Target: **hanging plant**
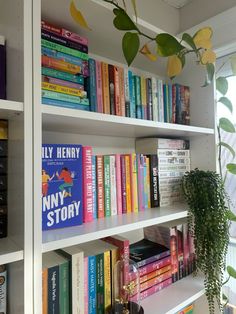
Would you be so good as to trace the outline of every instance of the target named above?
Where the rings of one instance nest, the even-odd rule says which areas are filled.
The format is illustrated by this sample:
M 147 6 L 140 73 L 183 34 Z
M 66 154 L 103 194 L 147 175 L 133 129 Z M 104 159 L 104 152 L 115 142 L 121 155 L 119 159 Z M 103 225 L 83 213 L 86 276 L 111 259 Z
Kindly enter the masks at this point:
M 188 216 L 188 220 L 190 227 L 190 231 L 194 239 L 194 243 L 197 257 L 196 264 L 196 270 L 203 273 L 207 299 L 209 306 L 209 314 L 215 314 L 215 302 L 216 300 L 222 313 L 221 296 L 221 290 L 224 278 L 225 263 L 225 259 L 229 242 L 229 229 L 228 210 L 227 203 L 228 197 L 225 191 L 223 182 L 220 175 L 212 171 L 203 171 L 196 169 L 185 174 L 183 178 L 183 188 L 186 199 L 189 206 Z

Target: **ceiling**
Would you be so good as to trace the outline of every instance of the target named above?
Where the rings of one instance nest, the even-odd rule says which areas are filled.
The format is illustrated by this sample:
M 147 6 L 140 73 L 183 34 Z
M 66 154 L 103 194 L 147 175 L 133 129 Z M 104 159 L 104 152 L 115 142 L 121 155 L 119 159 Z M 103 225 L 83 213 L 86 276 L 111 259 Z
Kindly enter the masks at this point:
M 169 5 L 179 9 L 180 8 L 184 7 L 187 4 L 193 0 L 162 0 Z

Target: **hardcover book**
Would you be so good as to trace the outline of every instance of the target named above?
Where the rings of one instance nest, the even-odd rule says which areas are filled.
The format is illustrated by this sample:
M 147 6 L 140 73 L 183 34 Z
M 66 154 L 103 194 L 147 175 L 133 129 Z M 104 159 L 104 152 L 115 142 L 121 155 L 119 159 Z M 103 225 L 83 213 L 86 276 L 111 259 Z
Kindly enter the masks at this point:
M 82 145 L 58 144 L 44 144 L 42 148 L 42 226 L 43 230 L 47 230 L 72 226 L 82 224 L 83 220 L 83 202 L 82 165 Z

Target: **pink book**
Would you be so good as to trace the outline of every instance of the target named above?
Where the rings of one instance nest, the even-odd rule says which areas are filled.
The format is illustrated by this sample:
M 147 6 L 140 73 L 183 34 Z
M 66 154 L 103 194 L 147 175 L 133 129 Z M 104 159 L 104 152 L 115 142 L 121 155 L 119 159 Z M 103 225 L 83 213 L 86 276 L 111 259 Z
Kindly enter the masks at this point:
M 142 300 L 156 293 L 165 288 L 171 284 L 172 284 L 172 278 L 170 278 L 166 280 L 146 290 L 141 292 L 140 295 L 140 300 Z M 136 295 L 132 296 L 130 300 L 136 302 L 137 302 L 138 298 L 138 297 L 137 293 Z
M 101 66 L 101 62 L 97 60 L 96 61 L 96 82 L 97 100 L 97 112 L 102 113 L 103 113 L 103 102 L 102 85 L 102 77 Z
M 172 277 L 172 273 L 171 270 L 165 273 L 151 279 L 147 281 L 140 284 L 140 290 L 143 291 L 152 287 L 153 286 L 154 286 Z
M 166 266 L 171 264 L 171 257 L 169 256 L 162 259 L 151 263 L 139 268 L 139 272 L 140 276 L 141 277 L 148 274 L 152 272 L 160 269 Z M 135 275 L 131 275 L 131 280 L 135 278 Z
M 117 195 L 117 215 L 122 214 L 122 199 L 121 182 L 121 167 L 120 158 L 120 154 L 116 154 L 115 156 L 116 160 L 116 177 Z
M 53 25 L 47 22 L 43 21 L 41 21 L 41 25 L 42 29 L 44 29 L 48 31 L 52 32 L 59 35 L 63 37 L 71 40 L 75 42 L 79 43 L 83 45 L 88 46 L 88 39 L 80 36 L 78 34 L 71 32 L 70 31 L 63 28 L 60 28 Z
M 47 82 L 53 84 L 59 85 L 61 86 L 65 86 L 71 88 L 73 88 L 84 91 L 84 86 L 79 84 L 67 81 L 66 81 L 59 79 L 46 76 L 42 75 L 42 82 Z
M 144 211 L 145 207 L 144 206 L 143 194 L 144 188 L 144 172 L 143 159 L 143 155 L 137 154 L 137 158 L 138 172 L 138 195 L 139 211 Z
M 84 314 L 88 314 L 88 257 L 84 257 Z
M 93 194 L 92 173 L 92 147 L 88 146 L 84 146 L 83 149 L 83 187 L 84 189 L 83 196 L 84 222 L 89 222 L 93 220 Z

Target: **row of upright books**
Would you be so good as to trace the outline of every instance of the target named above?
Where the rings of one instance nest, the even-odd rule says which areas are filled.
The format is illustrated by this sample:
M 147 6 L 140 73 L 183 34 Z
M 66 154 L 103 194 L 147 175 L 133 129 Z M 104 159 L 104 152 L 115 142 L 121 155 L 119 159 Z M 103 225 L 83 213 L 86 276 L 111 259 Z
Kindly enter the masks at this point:
M 67 30 L 52 25 L 42 20 L 42 103 L 52 105 L 85 110 L 102 113 L 163 122 L 185 124 L 189 124 L 190 120 L 190 94 L 189 87 L 178 84 L 165 84 L 162 80 L 155 77 L 146 77 L 135 74 L 129 69 L 89 58 L 88 53 L 88 43 L 87 39 Z
M 108 313 L 115 301 L 120 296 L 113 289 L 118 285 L 117 281 L 117 270 L 122 269 L 122 273 L 124 285 L 129 285 L 133 284 L 133 289 L 129 291 L 128 300 L 135 302 L 142 300 L 190 274 L 194 269 L 194 261 L 195 257 L 192 245 L 192 241 L 187 224 L 177 226 L 170 229 L 162 227 L 153 227 L 151 231 L 145 230 L 145 237 L 137 242 L 130 244 L 128 239 L 120 236 L 109 237 L 84 244 L 77 245 L 53 252 L 47 253 L 43 255 L 43 271 L 42 275 L 43 285 L 43 314 L 55 313 L 59 314 L 76 313 L 85 313 L 98 314 Z M 135 262 L 139 274 L 138 278 L 129 266 L 131 261 Z M 117 262 L 122 260 L 124 264 L 122 268 L 117 267 Z M 192 313 L 189 306 L 187 311 L 183 311 L 180 313 Z
M 140 211 L 153 207 L 170 205 L 184 200 L 181 185 L 181 178 L 190 168 L 189 151 L 184 149 L 189 143 L 183 140 L 157 139 L 147 139 L 154 142 L 151 146 L 156 145 L 153 154 L 145 155 L 140 153 L 105 155 L 93 155 L 92 147 L 87 146 L 64 144 L 45 144 L 42 148 L 42 202 L 43 230 L 71 226 L 89 222 L 94 219 Z M 146 139 L 137 141 L 137 150 L 145 150 Z M 175 157 L 179 152 L 186 157 Z

